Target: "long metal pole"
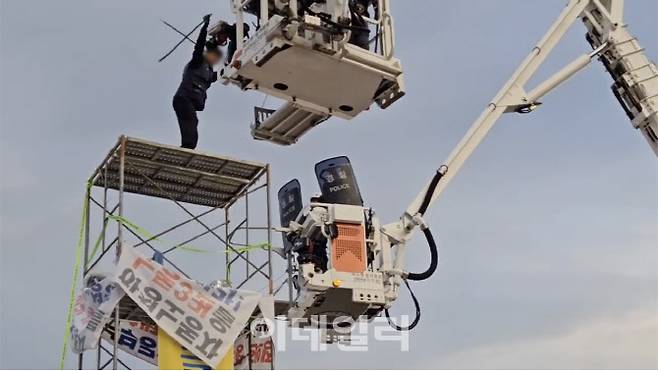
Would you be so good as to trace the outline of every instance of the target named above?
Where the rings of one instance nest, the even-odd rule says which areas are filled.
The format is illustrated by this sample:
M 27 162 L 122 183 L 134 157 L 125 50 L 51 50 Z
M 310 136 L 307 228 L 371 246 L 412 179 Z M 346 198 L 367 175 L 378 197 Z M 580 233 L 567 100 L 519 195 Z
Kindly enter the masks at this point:
M 272 257 L 272 235 L 271 212 L 270 206 L 271 204 L 271 169 L 269 164 L 265 166 L 267 171 L 266 176 L 267 188 L 266 186 L 267 218 L 267 225 L 268 259 L 268 267 L 269 295 L 273 294 L 273 281 L 272 274 L 273 276 Z
M 105 166 L 103 170 L 103 198 L 102 227 L 102 231 L 101 242 L 102 252 L 104 252 L 106 248 L 106 240 L 107 218 L 107 205 L 108 197 L 107 174 L 108 166 Z M 99 345 L 97 350 L 96 369 L 99 370 L 101 369 L 101 349 L 100 342 L 103 340 L 99 339 Z
M 122 135 L 121 142 L 121 146 L 119 152 L 119 190 L 118 213 L 119 218 L 124 216 L 124 203 L 123 205 L 124 197 L 125 173 L 125 163 L 126 137 Z M 121 251 L 123 247 L 123 225 L 121 222 L 117 222 L 118 234 L 117 256 L 120 255 Z
M 92 196 L 88 192 L 85 201 L 85 244 L 84 253 L 83 272 L 86 272 L 87 267 L 88 263 L 90 238 L 89 236 L 90 228 L 90 197 Z M 91 192 L 91 189 L 88 191 Z
M 158 60 L 158 62 L 162 62 L 164 60 L 170 55 L 185 41 L 186 41 L 187 37 L 194 33 L 199 27 L 203 25 L 203 20 L 202 22 L 198 24 L 195 28 L 186 35 L 185 34 L 186 37 L 181 40 L 168 52 L 162 57 Z
M 230 207 L 227 206 L 225 210 L 225 240 L 224 238 L 225 246 L 226 270 L 226 274 L 225 279 L 227 283 L 232 286 L 231 277 L 231 264 L 229 252 L 230 248 L 229 241 L 229 227 Z
M 84 281 L 85 272 L 87 271 L 88 258 L 89 252 L 89 248 L 90 214 L 90 196 L 91 188 L 88 188 L 85 192 L 85 205 L 84 226 L 85 232 L 84 249 L 82 277 L 83 285 L 85 284 Z M 82 370 L 84 366 L 84 353 L 80 353 L 78 357 L 78 369 Z
M 266 169 L 267 170 L 266 177 L 266 181 L 267 223 L 268 256 L 269 294 L 274 295 L 273 279 L 272 252 L 272 231 L 271 208 L 271 168 L 270 164 L 267 164 Z M 272 354 L 271 358 L 270 369 L 274 370 L 275 354 L 274 344 L 272 344 L 272 348 L 271 350 Z
M 123 203 L 124 199 L 125 169 L 126 136 L 121 136 L 121 145 L 119 153 L 119 207 L 118 211 L 119 217 L 123 217 L 124 213 L 124 207 Z M 112 359 L 113 370 L 118 369 L 118 345 L 120 321 L 120 303 L 118 303 L 115 309 L 115 313 L 114 317 L 115 327 L 113 346 L 113 361 Z M 119 256 L 123 247 L 123 226 L 121 222 L 117 222 L 118 230 L 117 258 Z
M 185 39 L 189 41 L 193 44 L 196 44 L 196 42 L 190 38 L 190 37 L 168 22 L 162 19 L 160 21 L 170 28 L 180 35 L 184 37 L 184 39 Z
M 103 199 L 102 226 L 102 230 L 101 243 L 102 251 L 105 251 L 106 247 L 106 236 L 107 222 L 108 196 L 107 175 L 107 171 L 108 165 L 104 169 L 103 195 Z
M 244 198 L 245 196 L 245 243 L 248 248 L 249 246 L 249 236 L 250 232 L 249 223 L 249 194 L 250 193 L 246 192 Z M 245 262 L 246 267 L 245 268 L 245 277 L 249 277 L 249 266 L 248 262 Z M 245 256 L 246 254 L 246 260 L 248 261 L 250 257 L 249 249 L 248 251 L 247 249 Z

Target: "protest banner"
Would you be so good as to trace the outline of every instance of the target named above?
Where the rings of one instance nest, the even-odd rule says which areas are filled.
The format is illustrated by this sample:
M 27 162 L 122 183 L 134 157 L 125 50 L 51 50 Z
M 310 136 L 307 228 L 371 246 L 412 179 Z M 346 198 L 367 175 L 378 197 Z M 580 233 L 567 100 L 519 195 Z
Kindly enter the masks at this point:
M 158 365 L 158 331 L 157 326 L 138 321 L 120 320 L 118 344 L 119 349 L 129 354 L 156 366 Z M 102 333 L 102 338 L 113 343 L 113 336 L 106 331 Z
M 218 365 L 212 368 L 191 352 L 181 345 L 164 331 L 160 331 L 158 335 L 158 343 L 159 347 L 158 360 L 159 369 L 164 370 L 208 370 L 212 369 L 219 370 L 229 370 L 233 369 L 233 353 L 230 349 Z
M 261 302 L 262 296 L 253 292 L 217 287 L 208 292 L 195 281 L 183 277 L 141 254 L 133 248 L 124 248 L 119 258 L 115 280 L 132 299 L 158 324 L 160 332 L 165 332 L 179 344 L 211 366 L 218 365 L 230 349 L 256 307 Z M 267 307 L 274 302 L 268 296 L 261 306 L 261 311 L 268 314 L 273 313 L 273 308 Z
M 105 277 L 101 275 L 92 275 L 87 278 L 85 287 L 81 289 L 76 297 L 73 312 L 73 318 L 71 326 L 71 350 L 75 353 L 81 353 L 87 350 L 96 348 L 100 339 L 101 333 L 113 310 L 117 304 L 124 295 L 124 291 L 114 281 L 114 277 Z
M 273 343 L 271 337 L 260 337 L 246 332 L 241 334 L 235 342 L 234 347 L 234 370 L 269 370 L 273 369 Z

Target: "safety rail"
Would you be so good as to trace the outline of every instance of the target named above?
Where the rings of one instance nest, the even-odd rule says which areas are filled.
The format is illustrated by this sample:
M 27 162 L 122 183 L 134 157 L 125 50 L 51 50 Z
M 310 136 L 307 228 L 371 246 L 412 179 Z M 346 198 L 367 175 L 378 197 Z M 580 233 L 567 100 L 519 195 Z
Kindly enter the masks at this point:
M 393 19 L 390 12 L 390 0 L 377 0 L 377 9 L 375 17 L 363 17 L 364 21 L 369 24 L 376 27 L 377 33 L 370 43 L 374 41 L 376 45 L 374 53 L 378 54 L 389 60 L 394 57 L 394 28 Z M 244 46 L 245 40 L 244 22 L 245 18 L 244 12 L 246 7 L 253 2 L 260 1 L 258 20 L 260 24 L 264 24 L 270 18 L 269 3 L 270 0 L 231 0 L 233 13 L 236 15 L 236 44 L 237 50 L 241 50 Z M 296 14 L 299 8 L 298 0 L 288 0 L 288 6 L 291 14 Z

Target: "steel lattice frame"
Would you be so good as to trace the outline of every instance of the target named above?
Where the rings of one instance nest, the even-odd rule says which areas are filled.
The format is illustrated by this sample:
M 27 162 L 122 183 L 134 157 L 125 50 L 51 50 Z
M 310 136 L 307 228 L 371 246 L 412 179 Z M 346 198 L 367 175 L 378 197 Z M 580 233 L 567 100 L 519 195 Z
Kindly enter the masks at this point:
M 90 189 L 85 200 L 86 206 L 84 218 L 85 237 L 84 246 L 83 279 L 113 250 L 117 255 L 124 246 L 124 235 L 128 234 L 140 241 L 134 247 L 145 246 L 162 254 L 164 264 L 170 266 L 189 279 L 188 274 L 177 266 L 167 254 L 204 236 L 213 236 L 217 241 L 217 245 L 225 250 L 225 279 L 233 288 L 241 288 L 246 284 L 257 279 L 266 281 L 267 293 L 274 295 L 288 283 L 287 279 L 276 289 L 272 273 L 271 177 L 269 164 L 250 162 L 159 144 L 122 135 L 89 179 Z M 116 219 L 124 217 L 125 193 L 132 193 L 167 200 L 188 215 L 187 219 L 146 238 L 131 226 Z M 97 352 L 95 369 L 104 369 L 112 364 L 112 369 L 117 369 L 119 365 L 129 369 L 127 364 L 118 357 L 118 336 L 113 336 L 120 320 L 135 320 L 148 323 L 154 323 L 127 295 L 119 303 L 104 331 L 110 334 L 113 341 L 108 348 L 101 338 Z M 189 237 L 183 242 L 162 251 L 153 246 L 153 241 L 193 222 L 203 227 L 204 232 Z M 266 201 L 264 207 L 266 226 L 256 226 L 250 223 L 249 203 L 250 195 L 264 191 Z M 91 261 L 90 229 L 92 208 L 101 212 L 102 222 L 96 237 L 100 254 Z M 255 230 L 267 235 L 267 246 L 261 251 L 240 251 L 235 246 L 249 246 L 250 236 Z M 223 210 L 223 223 L 211 227 L 200 218 L 219 210 Z M 231 209 L 239 207 L 238 202 L 244 203 L 244 218 L 232 228 L 230 221 Z M 244 262 L 245 275 L 231 274 L 231 269 L 239 262 Z M 190 204 L 206 208 L 204 212 L 196 213 L 190 212 Z M 107 198 L 114 191 L 118 197 L 118 202 L 111 206 Z M 78 369 L 84 369 L 84 353 L 78 356 Z M 110 232 L 112 222 L 116 223 L 116 235 Z M 223 236 L 216 231 L 222 227 L 224 231 Z M 103 354 L 109 356 L 108 360 L 103 360 Z M 97 196 L 100 190 L 102 198 Z

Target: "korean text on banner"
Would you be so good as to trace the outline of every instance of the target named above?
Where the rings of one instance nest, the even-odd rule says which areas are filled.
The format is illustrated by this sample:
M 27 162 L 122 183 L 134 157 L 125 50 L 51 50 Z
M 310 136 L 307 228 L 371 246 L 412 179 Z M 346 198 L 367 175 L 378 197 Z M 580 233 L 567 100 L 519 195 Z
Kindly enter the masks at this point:
M 87 278 L 85 287 L 80 291 L 76 297 L 74 307 L 74 315 L 71 327 L 71 348 L 73 352 L 80 353 L 97 347 L 103 329 L 116 305 L 124 295 L 124 291 L 114 281 L 114 277 L 106 277 L 95 275 Z
M 185 278 L 142 255 L 133 248 L 124 248 L 118 261 L 116 280 L 130 297 L 158 324 L 160 331 L 165 331 L 180 344 L 209 365 L 218 365 L 246 324 L 250 316 L 261 300 L 261 294 L 252 292 L 218 288 L 208 292 L 196 282 Z
M 233 369 L 233 353 L 230 349 L 220 363 L 212 368 L 204 363 L 204 362 L 176 341 L 164 331 L 160 331 L 158 335 L 158 344 L 159 348 L 158 363 L 159 369 L 164 370 L 208 370 L 212 369 L 219 370 L 229 370 Z
M 273 369 L 273 345 L 271 337 L 265 337 L 255 336 L 249 333 L 242 333 L 235 342 L 234 370 L 269 370 Z
M 157 366 L 158 354 L 158 331 L 157 326 L 139 321 L 124 320 L 120 320 L 118 346 L 119 349 L 131 355 Z M 112 342 L 113 338 L 107 331 L 102 333 L 102 338 Z

